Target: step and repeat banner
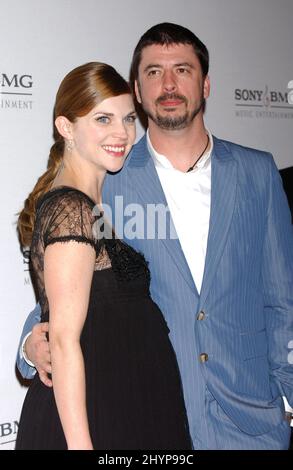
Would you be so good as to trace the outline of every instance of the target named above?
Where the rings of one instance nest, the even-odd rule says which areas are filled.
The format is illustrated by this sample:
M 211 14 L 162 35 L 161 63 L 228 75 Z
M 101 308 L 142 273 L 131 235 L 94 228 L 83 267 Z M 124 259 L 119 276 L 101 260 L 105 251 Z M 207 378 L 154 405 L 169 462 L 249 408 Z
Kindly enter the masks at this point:
M 16 216 L 37 178 L 45 170 L 52 139 L 52 118 L 55 93 L 61 80 L 70 69 L 89 61 L 103 61 L 113 65 L 127 78 L 132 52 L 140 36 L 151 26 L 159 22 L 168 21 L 181 24 L 189 28 L 203 40 L 210 51 L 211 63 L 210 74 L 212 91 L 207 105 L 206 118 L 207 126 L 215 135 L 249 146 L 271 151 L 280 169 L 292 167 L 293 103 L 293 0 L 205 0 L 150 0 L 143 2 L 136 0 L 52 0 L 48 1 L 34 0 L 0 0 L 0 97 L 1 239 L 0 288 L 1 292 L 0 365 L 0 449 L 13 449 L 17 431 L 17 425 L 26 388 L 20 381 L 15 368 L 15 360 L 18 342 L 24 320 L 36 302 L 30 278 L 28 253 L 21 253 L 16 232 Z M 138 125 L 138 138 L 142 135 L 142 128 Z

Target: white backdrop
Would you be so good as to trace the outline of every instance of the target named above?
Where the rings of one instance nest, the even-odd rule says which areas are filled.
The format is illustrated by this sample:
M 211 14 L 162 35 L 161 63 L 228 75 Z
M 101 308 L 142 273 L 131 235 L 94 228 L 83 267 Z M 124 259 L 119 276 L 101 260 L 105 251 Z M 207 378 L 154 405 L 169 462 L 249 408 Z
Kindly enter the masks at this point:
M 20 385 L 15 375 L 15 358 L 18 341 L 24 319 L 35 303 L 26 263 L 20 252 L 15 229 L 15 215 L 38 177 L 46 167 L 48 152 L 52 142 L 52 113 L 55 93 L 63 76 L 76 65 L 95 60 L 110 62 L 127 78 L 132 51 L 142 33 L 152 25 L 164 21 L 179 23 L 191 29 L 206 43 L 211 55 L 211 77 L 212 91 L 207 108 L 207 124 L 215 135 L 249 146 L 272 151 L 280 169 L 292 165 L 293 105 L 287 102 L 288 82 L 293 79 L 293 0 L 204 0 L 150 0 L 146 2 L 135 0 L 51 0 L 47 2 L 39 0 L 0 0 L 0 149 L 1 181 L 1 271 L 0 288 L 1 292 L 0 367 L 0 449 L 13 449 L 19 415 L 26 388 Z

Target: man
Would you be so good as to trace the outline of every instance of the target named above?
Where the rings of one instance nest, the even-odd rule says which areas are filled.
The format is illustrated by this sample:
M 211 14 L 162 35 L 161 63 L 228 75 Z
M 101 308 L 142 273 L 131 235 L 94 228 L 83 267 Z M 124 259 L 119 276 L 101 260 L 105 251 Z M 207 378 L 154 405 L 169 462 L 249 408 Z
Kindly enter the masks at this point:
M 148 224 L 136 238 L 128 228 L 123 234 L 125 241 L 144 253 L 151 270 L 151 294 L 162 310 L 168 323 L 181 374 L 190 429 L 195 449 L 287 449 L 289 444 L 290 426 L 285 414 L 282 395 L 293 405 L 293 366 L 288 361 L 288 345 L 293 336 L 293 239 L 289 211 L 277 169 L 270 154 L 242 147 L 216 138 L 205 127 L 203 117 L 205 102 L 209 95 L 210 85 L 208 74 L 209 59 L 206 47 L 192 32 L 178 25 L 163 23 L 153 27 L 142 36 L 134 52 L 131 71 L 132 83 L 138 100 L 148 117 L 148 133 L 136 144 L 120 174 L 108 176 L 103 194 L 104 202 L 112 207 L 115 224 L 126 228 L 128 210 L 123 212 L 122 224 L 116 196 L 123 196 L 123 208 L 133 207 L 134 203 L 143 207 L 142 219 Z M 48 344 L 45 339 L 46 325 L 36 327 L 24 345 L 28 356 L 37 366 L 43 380 L 48 383 L 46 372 L 50 372 Z M 148 208 L 168 205 L 178 238 L 168 233 L 163 237 L 153 218 L 148 216 Z M 23 333 L 28 333 L 40 316 L 34 312 Z M 24 361 L 19 358 L 22 373 L 28 375 L 33 369 L 25 370 Z

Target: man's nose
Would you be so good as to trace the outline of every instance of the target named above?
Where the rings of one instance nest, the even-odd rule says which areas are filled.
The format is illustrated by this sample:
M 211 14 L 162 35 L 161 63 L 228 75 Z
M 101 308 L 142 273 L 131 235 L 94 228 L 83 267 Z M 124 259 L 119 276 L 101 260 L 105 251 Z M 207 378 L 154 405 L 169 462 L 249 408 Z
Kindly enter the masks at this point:
M 174 73 L 171 71 L 165 71 L 163 78 L 163 87 L 164 91 L 169 92 L 167 93 L 173 92 L 176 90 L 177 86 L 176 82 L 176 78 L 174 77 Z

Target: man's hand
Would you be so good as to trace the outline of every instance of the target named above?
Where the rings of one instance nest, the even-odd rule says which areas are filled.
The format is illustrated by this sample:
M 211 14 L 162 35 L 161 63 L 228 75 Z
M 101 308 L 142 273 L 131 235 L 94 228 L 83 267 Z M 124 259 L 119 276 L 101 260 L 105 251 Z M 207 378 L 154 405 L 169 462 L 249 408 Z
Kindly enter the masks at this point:
M 28 358 L 35 366 L 39 374 L 40 379 L 46 386 L 51 387 L 52 383 L 51 379 L 48 377 L 48 373 L 51 373 L 51 357 L 50 353 L 49 344 L 46 334 L 49 330 L 49 324 L 46 322 L 37 324 L 33 327 L 32 332 L 26 341 L 24 346 L 26 354 Z

